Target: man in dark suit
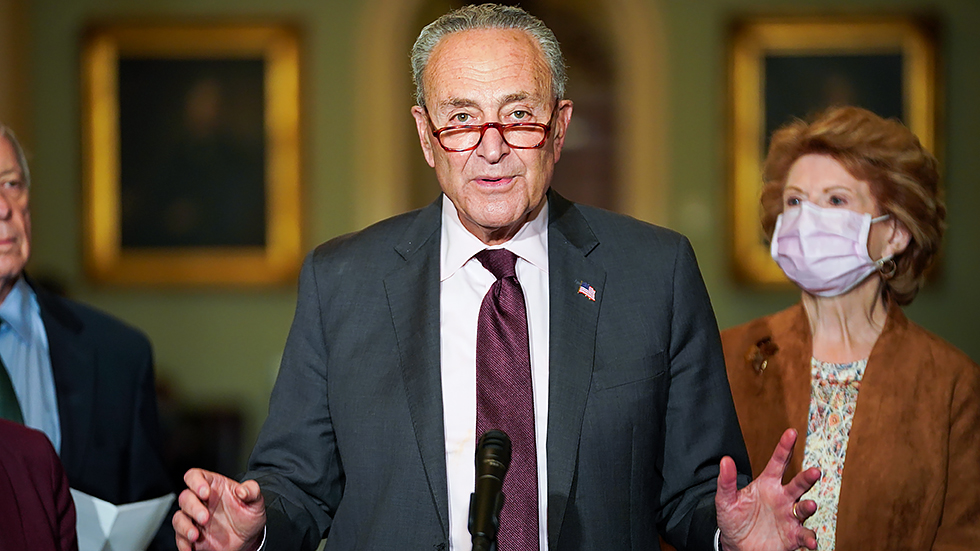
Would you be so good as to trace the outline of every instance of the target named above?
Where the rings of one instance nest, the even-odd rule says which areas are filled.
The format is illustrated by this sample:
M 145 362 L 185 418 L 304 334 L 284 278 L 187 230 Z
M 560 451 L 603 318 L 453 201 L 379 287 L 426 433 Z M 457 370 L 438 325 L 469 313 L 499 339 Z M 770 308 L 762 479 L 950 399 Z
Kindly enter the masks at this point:
M 517 279 L 526 301 L 527 341 L 532 389 L 537 506 L 500 531 L 533 529 L 521 549 L 587 550 L 656 549 L 658 533 L 683 549 L 774 549 L 815 548 L 815 536 L 800 523 L 816 509 L 812 502 L 795 503 L 820 473 L 811 469 L 784 486 L 780 481 L 795 435 L 787 432 L 765 474 L 740 490 L 748 466 L 726 379 L 716 324 L 690 245 L 681 235 L 622 216 L 574 204 L 547 190 L 572 114 L 572 103 L 564 98 L 564 66 L 554 36 L 541 22 L 516 7 L 466 6 L 425 27 L 413 50 L 418 105 L 412 109 L 425 159 L 434 169 L 445 195 L 433 204 L 321 245 L 308 257 L 300 278 L 298 306 L 266 420 L 243 484 L 196 468 L 189 471 L 174 521 L 180 549 L 312 549 L 326 535 L 326 549 L 469 549 L 466 506 L 474 481 L 475 418 L 479 418 L 480 302 L 498 277 Z M 516 254 L 515 275 L 494 276 L 484 269 L 483 250 L 501 248 Z
M 43 433 L 4 419 L 0 419 L 0 550 L 77 551 L 76 512 L 69 489 L 68 481 L 57 455 L 50 442 Z
M 30 176 L 24 153 L 12 132 L 0 124 L 0 356 L 18 399 L 24 424 L 44 432 L 58 452 L 73 488 L 117 505 L 162 496 L 172 491 L 161 457 L 159 426 L 150 343 L 142 333 L 99 311 L 41 289 L 23 274 L 30 253 L 31 233 L 29 204 Z M 158 540 L 161 549 L 173 548 L 171 526 L 165 522 Z

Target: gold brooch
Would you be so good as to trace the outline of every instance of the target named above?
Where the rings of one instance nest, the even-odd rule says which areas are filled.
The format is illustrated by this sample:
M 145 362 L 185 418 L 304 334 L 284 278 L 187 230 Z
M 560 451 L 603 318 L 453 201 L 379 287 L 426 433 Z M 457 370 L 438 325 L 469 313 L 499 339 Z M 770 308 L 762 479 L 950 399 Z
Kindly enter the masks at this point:
M 766 337 L 758 342 L 747 351 L 746 358 L 746 362 L 750 364 L 756 373 L 760 375 L 767 369 L 768 359 L 774 355 L 778 351 L 778 347 L 773 343 L 771 337 Z

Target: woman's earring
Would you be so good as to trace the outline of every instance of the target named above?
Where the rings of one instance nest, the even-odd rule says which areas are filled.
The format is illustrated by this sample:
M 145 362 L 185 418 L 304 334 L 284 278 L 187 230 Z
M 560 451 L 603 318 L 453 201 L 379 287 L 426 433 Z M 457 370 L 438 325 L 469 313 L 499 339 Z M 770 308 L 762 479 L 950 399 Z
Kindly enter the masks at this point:
M 897 265 L 893 259 L 889 259 L 881 263 L 879 267 L 879 271 L 883 279 L 888 280 L 892 278 L 895 274 L 897 270 Z

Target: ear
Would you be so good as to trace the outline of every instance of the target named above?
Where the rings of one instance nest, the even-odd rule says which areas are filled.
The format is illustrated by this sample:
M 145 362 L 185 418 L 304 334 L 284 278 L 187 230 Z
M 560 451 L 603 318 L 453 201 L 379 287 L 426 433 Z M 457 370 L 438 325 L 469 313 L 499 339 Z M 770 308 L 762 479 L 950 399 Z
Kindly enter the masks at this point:
M 553 129 L 553 152 L 555 163 L 559 160 L 570 121 L 573 110 L 573 105 L 572 101 L 566 99 L 559 102 L 557 108 L 558 114 L 554 117 L 555 121 Z
M 888 238 L 883 251 L 883 255 L 897 255 L 903 252 L 908 246 L 911 240 L 911 233 L 903 223 L 893 216 L 891 220 L 891 234 Z
M 428 114 L 425 109 L 419 106 L 413 106 L 411 111 L 416 123 L 418 134 L 424 157 L 429 166 L 434 168 L 435 166 L 432 141 L 434 138 L 429 130 Z

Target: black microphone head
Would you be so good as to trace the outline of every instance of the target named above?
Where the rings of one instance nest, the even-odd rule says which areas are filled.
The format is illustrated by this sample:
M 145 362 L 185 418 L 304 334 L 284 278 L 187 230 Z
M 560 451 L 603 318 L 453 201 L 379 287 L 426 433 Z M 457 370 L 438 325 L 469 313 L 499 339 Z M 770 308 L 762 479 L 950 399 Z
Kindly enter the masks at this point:
M 476 472 L 475 491 L 471 496 L 468 523 L 468 528 L 473 537 L 473 551 L 480 550 L 495 549 L 494 543 L 499 525 L 499 514 L 504 502 L 504 496 L 501 491 L 504 478 L 508 469 L 511 458 L 511 443 L 507 434 L 499 430 L 491 430 L 486 432 L 479 438 L 476 453 Z
M 476 456 L 475 459 L 478 471 L 477 475 L 480 476 L 481 467 L 490 467 L 494 471 L 496 475 L 502 479 L 508 468 L 511 458 L 511 443 L 510 439 L 506 433 L 500 430 L 488 430 L 479 438 Z

